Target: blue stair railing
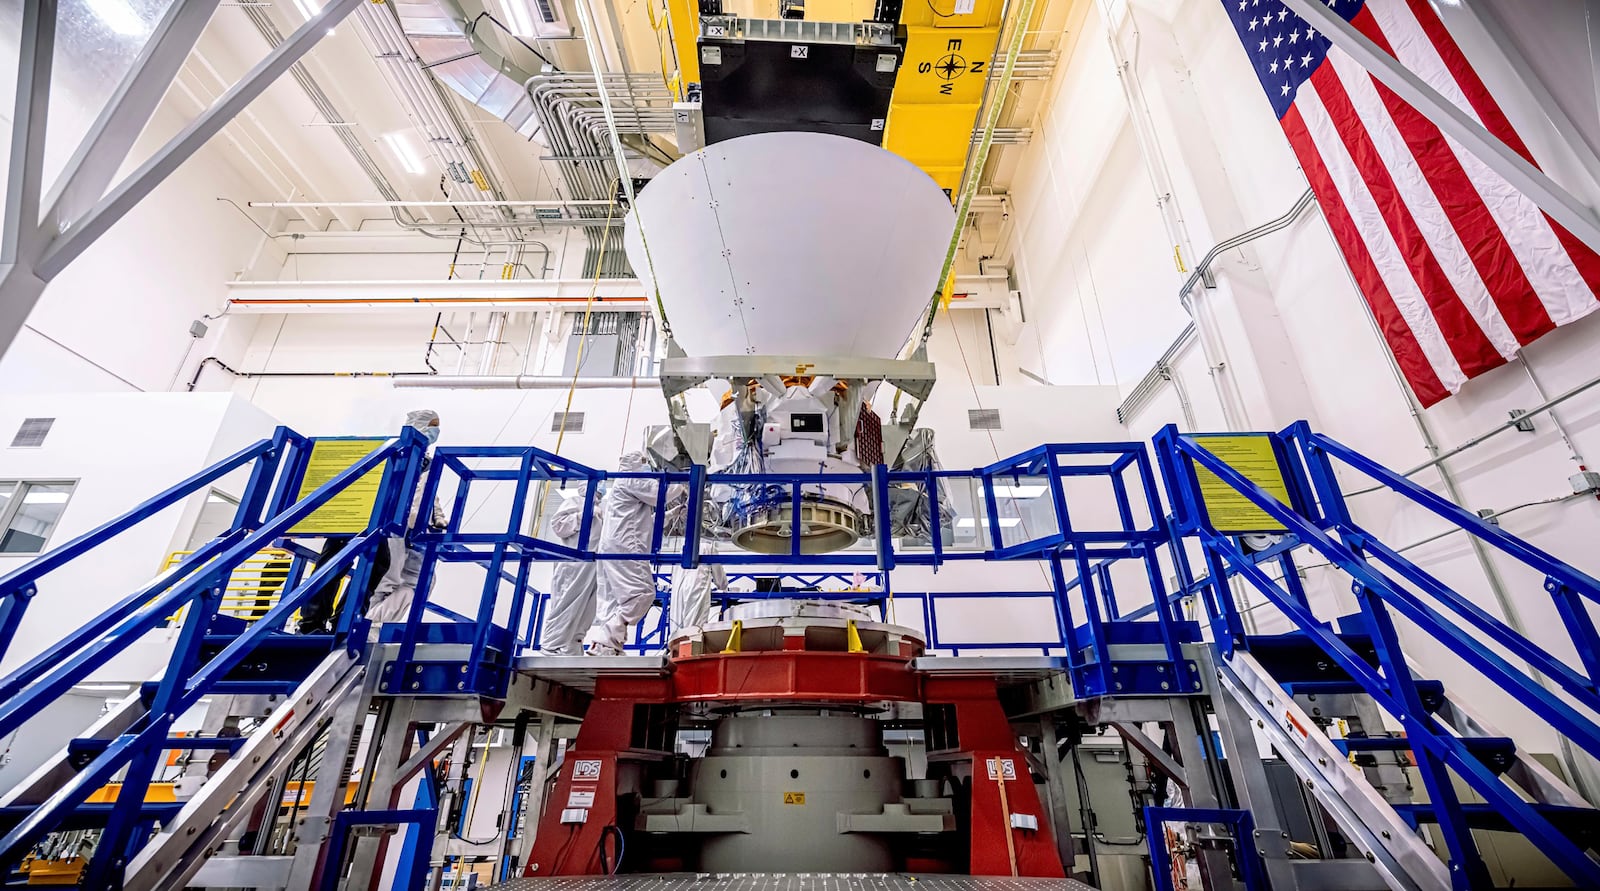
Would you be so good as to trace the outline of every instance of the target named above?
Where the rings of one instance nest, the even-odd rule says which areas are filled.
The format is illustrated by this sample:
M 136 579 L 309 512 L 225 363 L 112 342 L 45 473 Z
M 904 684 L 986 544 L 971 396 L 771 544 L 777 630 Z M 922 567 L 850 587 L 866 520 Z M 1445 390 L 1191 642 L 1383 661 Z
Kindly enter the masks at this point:
M 1254 642 L 1246 633 L 1231 585 L 1241 580 L 1292 623 L 1291 636 L 1313 646 L 1402 726 L 1431 803 L 1408 808 L 1409 820 L 1436 822 L 1445 845 L 1452 886 L 1458 888 L 1491 888 L 1490 876 L 1471 833 L 1476 827 L 1519 831 L 1580 887 L 1600 887 L 1600 865 L 1587 854 L 1587 835 L 1596 825 L 1594 810 L 1529 802 L 1501 778 L 1510 740 L 1464 738 L 1442 725 L 1435 715 L 1446 693 L 1438 682 L 1422 679 L 1400 645 L 1397 618 L 1436 641 L 1468 667 L 1513 696 L 1528 712 L 1590 754 L 1600 757 L 1600 728 L 1589 714 L 1600 714 L 1594 658 L 1598 643 L 1585 603 L 1600 601 L 1600 582 L 1300 422 L 1276 434 L 1243 434 L 1264 439 L 1277 463 L 1271 483 L 1287 500 L 1266 491 L 1272 472 L 1246 474 L 1207 447 L 1215 438 L 1182 434 L 1170 426 L 1156 438 L 1157 457 L 1166 479 L 1177 531 L 1201 540 L 1204 576 L 1179 568 L 1191 590 L 1203 600 L 1222 657 L 1281 639 Z M 1334 471 L 1336 461 L 1543 575 L 1584 669 L 1567 665 L 1365 530 L 1353 518 Z M 1302 547 L 1315 552 L 1348 578 L 1360 611 L 1337 619 L 1339 630 L 1317 613 L 1301 585 L 1290 551 Z M 1218 482 L 1262 512 L 1280 539 L 1264 551 L 1251 550 L 1236 529 L 1219 530 L 1208 511 L 1208 499 L 1218 499 Z M 1488 807 L 1461 804 L 1451 774 L 1484 798 Z M 1525 672 L 1488 644 L 1498 645 L 1530 667 Z M 1553 681 L 1560 694 L 1537 681 L 1534 671 Z M 1263 566 L 1279 565 L 1282 578 L 1270 576 Z M 1383 741 L 1348 741 L 1369 749 Z
M 147 713 L 117 738 L 79 749 L 87 763 L 40 804 L 12 806 L 0 814 L 0 866 L 10 872 L 47 833 L 69 826 L 88 825 L 102 829 L 83 887 L 110 889 L 121 886 L 121 871 L 148 839 L 155 821 L 171 815 L 144 800 L 160 764 L 160 753 L 179 742 L 170 738 L 173 723 L 205 696 L 230 690 L 230 672 L 282 633 L 287 620 L 323 585 L 349 573 L 349 591 L 364 591 L 375 549 L 387 535 L 402 534 L 422 463 L 424 438 L 408 428 L 303 497 L 297 498 L 314 442 L 280 427 L 272 438 L 259 441 L 0 579 L 0 642 L 9 648 L 29 604 L 71 592 L 40 592 L 52 570 L 95 553 L 95 548 L 209 485 L 248 466 L 251 472 L 231 527 L 171 569 L 0 679 L 0 735 L 13 734 L 102 666 L 182 611 L 181 626 L 165 671 L 146 691 Z M 277 602 L 258 620 L 247 624 L 218 613 L 223 591 L 236 567 L 287 535 L 298 523 L 380 467 L 382 474 L 366 528 L 297 583 L 292 572 Z M 358 597 L 346 597 L 333 635 L 321 636 L 323 653 L 345 647 L 352 661 L 363 656 L 367 640 Z M 113 804 L 85 805 L 87 799 L 122 772 L 123 778 Z M 289 678 L 284 693 L 298 683 Z

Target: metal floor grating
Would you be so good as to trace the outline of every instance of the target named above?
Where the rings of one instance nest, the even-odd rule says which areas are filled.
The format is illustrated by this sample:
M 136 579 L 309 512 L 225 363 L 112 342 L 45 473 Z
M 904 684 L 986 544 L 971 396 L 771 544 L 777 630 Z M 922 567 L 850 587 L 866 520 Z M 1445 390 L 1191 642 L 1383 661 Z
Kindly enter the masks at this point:
M 1096 891 L 1091 886 L 1069 879 L 991 877 L 859 873 L 843 874 L 772 874 L 738 873 L 702 874 L 683 873 L 589 877 L 523 878 L 492 886 L 499 891 Z

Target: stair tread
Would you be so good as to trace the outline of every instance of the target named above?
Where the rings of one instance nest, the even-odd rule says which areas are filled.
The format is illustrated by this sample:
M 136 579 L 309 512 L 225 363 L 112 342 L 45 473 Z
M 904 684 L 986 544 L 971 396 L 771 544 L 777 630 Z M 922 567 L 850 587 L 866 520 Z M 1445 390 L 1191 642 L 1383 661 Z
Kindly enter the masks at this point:
M 1507 770 L 1517 761 L 1515 740 L 1505 737 L 1460 737 L 1459 740 L 1473 757 L 1498 774 Z M 1411 738 L 1400 736 L 1358 737 L 1331 740 L 1336 748 L 1346 754 L 1385 751 L 1398 752 L 1409 751 L 1413 748 Z
M 302 681 L 285 679 L 281 680 L 266 679 L 268 680 L 220 681 L 212 684 L 208 692 L 211 696 L 232 695 L 286 695 L 296 690 Z M 142 684 L 140 689 L 142 701 L 148 706 L 152 702 L 161 682 L 157 681 L 147 681 Z
M 1579 833 L 1593 835 L 1600 832 L 1600 809 L 1536 803 L 1529 803 L 1531 807 L 1560 830 L 1569 834 Z M 1471 803 L 1458 806 L 1471 828 L 1495 831 L 1518 832 L 1498 807 L 1484 803 Z M 1394 809 L 1411 825 L 1438 822 L 1432 803 L 1421 804 L 1395 805 Z
M 1335 680 L 1304 680 L 1279 682 L 1281 686 L 1292 695 L 1315 694 L 1330 695 L 1344 693 L 1357 694 L 1366 692 L 1364 687 L 1352 679 L 1339 679 Z M 1444 684 L 1439 680 L 1418 679 L 1413 682 L 1425 700 L 1434 697 L 1442 697 L 1444 693 Z
M 167 737 L 165 749 L 223 749 L 235 751 L 248 741 L 248 737 L 203 737 L 190 736 L 186 737 Z M 69 751 L 102 751 L 112 743 L 113 739 L 91 738 L 76 738 L 68 742 Z
M 115 806 L 114 802 L 80 804 L 51 830 L 56 832 L 76 829 L 103 828 Z M 147 802 L 141 806 L 140 817 L 166 822 L 178 814 L 186 802 Z M 8 830 L 36 811 L 38 806 L 33 804 L 0 806 L 0 826 Z

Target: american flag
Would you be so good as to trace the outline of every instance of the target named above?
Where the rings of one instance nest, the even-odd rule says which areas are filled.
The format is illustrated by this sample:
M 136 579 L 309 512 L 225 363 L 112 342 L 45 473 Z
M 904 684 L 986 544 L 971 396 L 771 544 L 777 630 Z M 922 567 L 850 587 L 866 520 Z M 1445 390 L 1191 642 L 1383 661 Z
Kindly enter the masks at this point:
M 1222 0 L 1360 289 L 1414 393 L 1425 407 L 1458 391 L 1465 381 L 1505 363 L 1536 338 L 1599 308 L 1600 259 L 1486 164 L 1461 146 L 1278 0 Z M 1336 13 L 1532 164 L 1525 144 L 1426 0 L 1322 0 Z

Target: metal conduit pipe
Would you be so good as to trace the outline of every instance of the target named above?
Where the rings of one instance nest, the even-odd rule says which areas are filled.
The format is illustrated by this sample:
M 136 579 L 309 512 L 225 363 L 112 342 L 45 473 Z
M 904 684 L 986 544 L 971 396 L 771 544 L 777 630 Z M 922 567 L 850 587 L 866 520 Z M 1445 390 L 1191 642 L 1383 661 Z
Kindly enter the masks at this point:
M 1283 215 L 1218 243 L 1203 256 L 1179 291 L 1179 299 L 1193 319 L 1194 314 L 1188 297 L 1196 284 L 1208 279 L 1211 265 L 1225 252 L 1288 227 L 1314 203 L 1314 195 L 1309 188 Z M 1172 379 L 1172 362 L 1195 338 L 1198 332 L 1195 321 L 1191 321 L 1144 376 L 1117 409 L 1118 422 L 1126 424 L 1134 413 L 1146 404 L 1163 382 Z
M 578 103 L 595 101 L 593 97 L 580 91 L 575 97 L 571 86 L 557 86 L 535 88 L 535 103 L 552 149 L 555 153 L 574 157 L 596 159 L 576 162 L 569 168 L 562 168 L 572 194 L 592 198 L 609 197 L 611 177 L 607 176 L 604 166 L 608 159 L 602 159 L 602 145 L 576 127 L 571 117 L 579 108 L 590 107 Z
M 308 371 L 278 372 L 266 371 L 246 372 L 236 370 L 215 356 L 209 356 L 198 363 L 186 389 L 191 392 L 195 389 L 204 370 L 209 366 L 215 366 L 237 378 L 247 379 L 268 378 L 348 378 L 371 377 L 394 377 L 398 374 L 405 374 L 417 376 L 429 376 L 429 372 L 352 371 L 338 372 L 316 372 Z
M 570 388 L 585 389 L 631 389 L 657 387 L 660 383 L 657 377 L 579 377 L 548 375 L 451 375 L 393 374 L 393 386 L 398 388 L 461 389 L 533 389 L 562 390 Z
M 1551 410 L 1565 402 L 1595 387 L 1600 385 L 1599 375 L 1514 417 L 1505 422 L 1450 449 L 1441 452 L 1431 459 L 1403 472 L 1402 476 L 1409 477 L 1424 470 L 1442 464 L 1447 460 L 1479 445 L 1500 434 L 1517 427 L 1520 422 Z M 1381 490 L 1384 486 L 1373 486 L 1347 493 L 1346 498 Z
M 383 197 L 390 200 L 398 200 L 400 197 L 357 137 L 350 133 L 351 127 L 333 127 L 337 137 Z M 302 63 L 295 63 L 289 71 L 326 123 L 346 123 L 345 119 L 333 105 L 327 95 L 310 75 Z M 272 49 L 278 46 L 286 39 L 260 6 L 242 6 L 248 19 Z
M 408 207 L 554 207 L 579 206 L 609 206 L 615 202 L 607 200 L 490 200 L 469 201 L 425 200 L 413 201 L 398 200 L 394 201 L 282 201 L 246 202 L 246 206 L 256 208 L 375 208 Z
M 419 67 L 421 61 L 390 4 L 366 4 L 357 19 L 364 42 L 374 50 L 376 58 L 389 63 L 380 67 L 407 107 L 422 126 L 432 150 L 445 162 L 447 168 L 465 177 L 466 171 L 477 170 L 485 177 L 491 196 L 504 198 L 496 172 L 467 136 L 466 125 L 441 93 L 437 81 Z M 495 219 L 495 212 L 474 210 L 461 215 L 464 222 L 477 222 Z

